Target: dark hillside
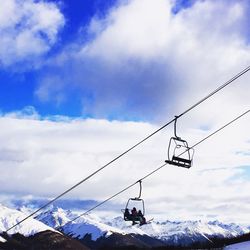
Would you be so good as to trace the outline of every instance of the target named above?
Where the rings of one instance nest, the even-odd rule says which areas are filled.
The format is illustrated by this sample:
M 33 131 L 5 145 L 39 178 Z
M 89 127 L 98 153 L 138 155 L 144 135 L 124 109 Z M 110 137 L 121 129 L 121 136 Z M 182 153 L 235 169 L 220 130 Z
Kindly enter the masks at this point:
M 46 231 L 35 234 L 34 236 L 26 237 L 22 236 L 24 235 L 17 234 L 10 236 L 3 235 L 1 236 L 7 240 L 8 241 L 4 243 L 0 242 L 0 249 L 3 250 L 89 250 L 89 248 L 83 245 L 83 244 L 76 240 L 69 237 L 56 232 L 49 231 Z
M 138 250 L 142 249 L 163 250 L 206 250 L 222 250 L 224 246 L 242 242 L 246 241 L 250 241 L 250 233 L 234 238 L 226 239 L 212 238 L 210 243 L 200 242 L 195 243 L 191 246 L 187 247 L 169 246 L 164 245 L 162 241 L 152 238 L 148 236 L 143 237 L 141 234 L 140 236 L 134 235 L 129 235 L 113 234 L 108 237 L 101 237 L 96 241 L 92 241 L 91 238 L 86 236 L 84 239 L 80 240 L 74 239 L 59 233 L 50 231 L 45 231 L 29 237 L 24 237 L 23 235 L 17 234 L 10 236 L 2 234 L 2 237 L 8 241 L 4 243 L 0 242 L 0 250 L 90 250 L 88 249 L 95 250 L 93 249 L 104 250 L 106 249 L 111 250 Z

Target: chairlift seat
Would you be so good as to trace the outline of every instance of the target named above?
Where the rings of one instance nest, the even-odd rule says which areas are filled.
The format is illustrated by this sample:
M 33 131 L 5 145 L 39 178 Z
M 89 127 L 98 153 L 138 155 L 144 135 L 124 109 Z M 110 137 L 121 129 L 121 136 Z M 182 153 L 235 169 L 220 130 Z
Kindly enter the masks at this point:
M 179 162 L 181 162 L 191 165 L 191 163 L 192 161 L 188 159 L 181 158 L 179 157 L 173 156 L 172 159 L 172 161 Z
M 190 168 L 192 165 L 192 161 L 187 159 L 182 158 L 173 156 L 171 161 L 169 160 L 164 161 L 169 164 L 174 165 L 179 167 Z

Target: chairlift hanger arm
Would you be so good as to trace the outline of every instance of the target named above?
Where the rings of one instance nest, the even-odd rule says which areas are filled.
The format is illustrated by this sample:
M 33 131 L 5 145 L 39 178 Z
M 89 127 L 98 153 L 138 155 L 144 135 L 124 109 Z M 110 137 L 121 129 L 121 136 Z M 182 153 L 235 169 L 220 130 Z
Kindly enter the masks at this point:
M 138 180 L 139 186 L 139 193 L 138 197 L 136 197 L 134 198 L 139 200 L 141 198 L 142 188 L 142 180 L 140 180 L 142 179 Z
M 177 136 L 177 120 L 179 117 L 180 116 L 175 116 L 174 123 L 174 134 L 176 138 L 181 138 Z

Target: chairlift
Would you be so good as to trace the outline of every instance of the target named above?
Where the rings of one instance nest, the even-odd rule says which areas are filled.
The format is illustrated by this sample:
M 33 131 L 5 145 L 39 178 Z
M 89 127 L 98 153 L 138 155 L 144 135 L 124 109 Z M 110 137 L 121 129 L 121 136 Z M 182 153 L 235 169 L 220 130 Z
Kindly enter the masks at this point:
M 133 216 L 132 213 L 132 207 L 141 208 L 137 210 L 139 211 L 140 209 L 143 217 L 144 217 L 145 213 L 145 207 L 144 200 L 141 198 L 142 186 L 141 180 L 138 181 L 140 187 L 139 192 L 139 193 L 138 197 L 133 198 L 129 198 L 126 204 L 125 209 L 122 209 L 123 216 L 125 221 L 132 221 L 133 223 L 137 222 L 141 222 L 141 217 L 139 216 Z
M 176 130 L 177 116 L 175 118 L 174 128 L 174 132 L 175 136 L 170 138 L 168 149 L 168 158 L 165 162 L 172 165 L 179 166 L 177 167 L 190 168 L 192 165 L 193 161 L 194 149 L 189 147 L 187 141 L 182 139 L 182 138 L 177 136 Z

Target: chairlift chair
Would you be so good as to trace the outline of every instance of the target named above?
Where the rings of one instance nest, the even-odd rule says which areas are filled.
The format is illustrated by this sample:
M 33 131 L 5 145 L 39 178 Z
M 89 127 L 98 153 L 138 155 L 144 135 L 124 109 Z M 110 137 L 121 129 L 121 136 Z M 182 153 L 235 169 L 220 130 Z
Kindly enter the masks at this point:
M 175 136 L 170 138 L 168 149 L 168 158 L 165 162 L 172 165 L 179 166 L 177 167 L 190 168 L 192 165 L 193 161 L 194 149 L 189 147 L 187 141 L 182 139 L 182 138 L 177 136 L 176 131 L 176 125 L 177 119 L 178 117 L 175 118 L 174 130 Z
M 129 198 L 126 205 L 125 209 L 122 209 L 123 214 L 124 216 L 124 220 L 127 221 L 140 221 L 140 218 L 136 216 L 134 217 L 125 215 L 126 208 L 127 210 L 128 208 L 129 212 L 131 212 L 131 208 L 133 207 L 137 207 L 138 208 L 139 206 L 143 216 L 145 215 L 145 207 L 144 200 L 140 198 L 136 197 L 134 198 Z M 137 205 L 132 205 L 131 207 L 131 204 L 134 204 L 137 203 Z
M 124 220 L 127 221 L 140 222 L 140 217 L 138 216 L 133 216 L 131 215 L 131 211 L 132 207 L 135 207 L 140 208 L 141 211 L 143 216 L 145 215 L 145 206 L 144 201 L 141 197 L 142 186 L 141 181 L 140 179 L 139 181 L 138 181 L 140 185 L 140 189 L 138 197 L 133 198 L 129 198 L 126 204 L 125 209 L 123 209 L 121 210 L 123 214 Z M 126 209 L 127 210 L 127 208 L 130 213 L 130 215 L 129 216 L 125 214 Z M 135 205 L 136 204 L 138 205 Z

